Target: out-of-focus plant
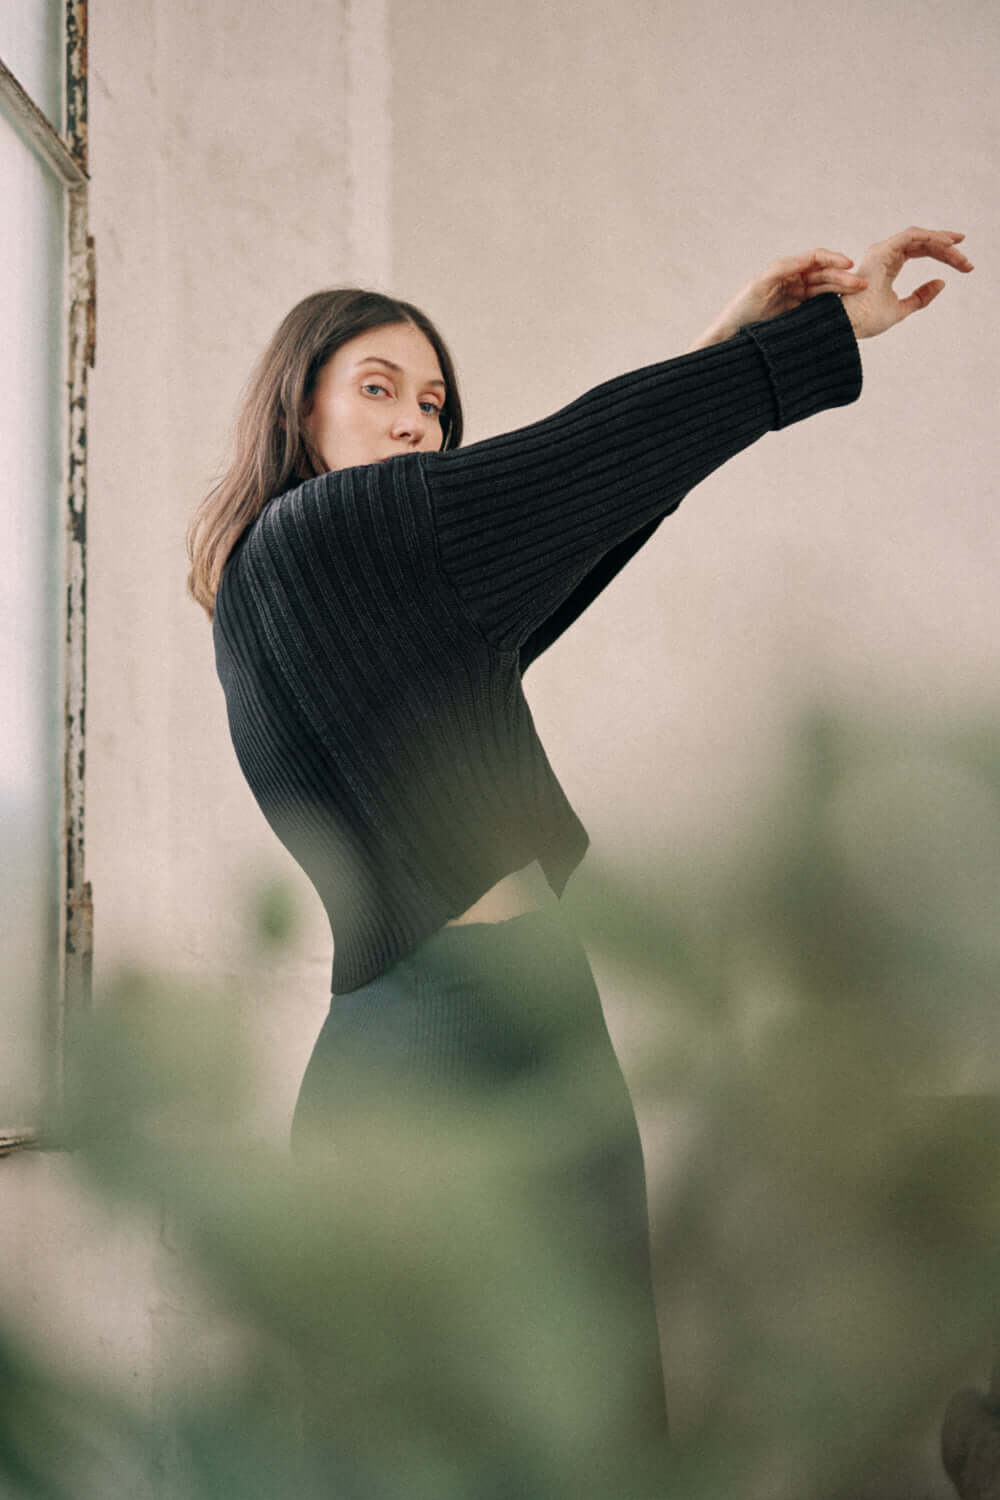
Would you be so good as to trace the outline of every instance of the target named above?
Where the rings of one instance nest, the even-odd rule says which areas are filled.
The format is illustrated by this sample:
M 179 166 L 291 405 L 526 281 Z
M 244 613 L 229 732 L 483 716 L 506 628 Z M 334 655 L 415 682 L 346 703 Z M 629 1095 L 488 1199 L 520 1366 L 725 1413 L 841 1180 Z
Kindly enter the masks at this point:
M 976 1350 L 988 1361 L 1000 1238 L 1000 735 L 983 727 L 904 734 L 885 725 L 849 725 L 815 713 L 803 720 L 797 744 L 748 838 L 690 883 L 673 868 L 589 879 L 582 924 L 651 999 L 644 1016 L 648 1048 L 632 1077 L 641 1108 L 669 1102 L 681 1141 L 659 1217 L 658 1266 L 669 1380 L 692 1418 L 677 1438 L 699 1475 L 725 1455 L 724 1488 L 739 1495 L 858 1499 L 914 1494 L 904 1475 L 892 1476 L 917 1438 L 933 1427 Z
M 567 1056 L 525 1088 L 472 1110 L 462 1100 L 352 1075 L 332 1149 L 291 1157 L 283 1144 L 251 1144 L 243 1128 L 254 1071 L 227 998 L 139 973 L 121 974 L 76 1031 L 65 1138 L 99 1192 L 162 1214 L 183 1262 L 236 1332 L 223 1369 L 162 1389 L 155 1426 L 170 1426 L 172 1461 L 152 1493 L 182 1500 L 339 1496 L 346 1500 L 703 1500 L 886 1500 L 908 1493 L 891 1471 L 967 1373 L 992 1318 L 1000 1221 L 994 1089 L 1000 961 L 1000 737 L 987 729 L 909 738 L 812 716 L 749 837 L 703 869 L 603 870 L 592 854 L 566 902 L 586 942 L 644 996 L 642 1056 L 628 1067 L 641 1115 L 672 1121 L 671 1168 L 652 1205 L 668 1393 L 675 1416 L 672 1449 L 611 1446 L 623 1396 L 613 1358 L 626 1308 L 569 1253 L 559 1276 L 535 1198 L 553 1165 L 594 1143 L 565 1132 L 565 1090 L 577 1088 L 587 1059 Z M 116 1500 L 143 1454 L 163 1451 L 151 1419 L 61 1375 L 0 1332 L 5 1396 L 0 1425 L 0 1491 L 14 1500 Z M 278 942 L 293 920 L 273 891 L 260 900 L 262 943 Z

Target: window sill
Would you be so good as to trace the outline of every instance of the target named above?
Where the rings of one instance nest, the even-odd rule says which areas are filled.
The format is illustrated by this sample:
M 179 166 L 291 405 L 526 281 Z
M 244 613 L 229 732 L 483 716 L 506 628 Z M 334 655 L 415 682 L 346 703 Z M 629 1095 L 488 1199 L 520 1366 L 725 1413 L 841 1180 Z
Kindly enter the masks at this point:
M 0 1127 L 0 1158 L 17 1150 L 36 1148 L 39 1143 L 39 1130 L 27 1127 Z

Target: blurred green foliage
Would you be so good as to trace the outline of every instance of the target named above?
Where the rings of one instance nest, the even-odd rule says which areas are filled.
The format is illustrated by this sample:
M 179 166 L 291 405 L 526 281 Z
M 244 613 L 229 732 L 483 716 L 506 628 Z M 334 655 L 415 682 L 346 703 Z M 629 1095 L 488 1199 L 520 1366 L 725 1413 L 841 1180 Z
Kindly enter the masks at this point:
M 144 973 L 123 973 L 73 1030 L 71 1087 L 60 1134 L 100 1195 L 159 1215 L 183 1267 L 240 1332 L 223 1374 L 162 1383 L 153 1410 L 137 1410 L 83 1379 L 71 1384 L 37 1348 L 0 1330 L 0 1494 L 20 1500 L 107 1500 L 148 1494 L 178 1499 L 509 1500 L 648 1500 L 859 1500 L 903 1496 L 906 1453 L 933 1424 L 993 1322 L 1000 1228 L 997 979 L 1000 972 L 1000 736 L 991 725 L 914 733 L 808 715 L 750 835 L 693 874 L 673 864 L 614 871 L 590 857 L 565 904 L 589 948 L 634 992 L 643 1047 L 628 1069 L 640 1116 L 661 1136 L 670 1165 L 651 1204 L 673 1441 L 669 1455 L 640 1438 L 625 1450 L 611 1436 L 621 1392 L 612 1354 L 619 1312 L 613 1288 L 597 1285 L 569 1253 L 560 1275 L 531 1200 L 541 1138 L 554 1158 L 582 1144 L 565 1140 L 560 1090 L 577 1086 L 584 1060 L 539 1075 L 534 1099 L 522 1091 L 480 1109 L 377 1079 L 345 1096 L 343 1125 L 330 1149 L 300 1156 L 245 1138 L 254 1069 L 230 998 Z M 269 886 L 256 903 L 262 948 L 295 934 L 294 909 Z

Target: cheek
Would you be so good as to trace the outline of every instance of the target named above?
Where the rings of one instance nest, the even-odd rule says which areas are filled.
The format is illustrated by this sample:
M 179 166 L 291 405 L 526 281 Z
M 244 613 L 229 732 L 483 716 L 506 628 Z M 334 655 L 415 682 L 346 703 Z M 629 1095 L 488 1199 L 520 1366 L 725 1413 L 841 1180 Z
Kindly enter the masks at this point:
M 344 396 L 335 406 L 331 413 L 331 429 L 345 436 L 354 433 L 365 433 L 378 426 L 382 409 L 377 402 L 358 397 Z
M 325 404 L 319 416 L 318 432 L 328 446 L 343 441 L 344 437 L 350 434 L 352 426 L 350 405 L 341 398 L 331 400 Z

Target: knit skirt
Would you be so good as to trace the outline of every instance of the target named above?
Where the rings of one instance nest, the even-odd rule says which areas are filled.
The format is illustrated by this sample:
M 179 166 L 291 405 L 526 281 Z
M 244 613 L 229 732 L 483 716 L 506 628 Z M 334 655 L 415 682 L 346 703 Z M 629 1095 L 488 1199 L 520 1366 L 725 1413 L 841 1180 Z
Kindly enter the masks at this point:
M 324 1402 L 325 1381 L 313 1384 L 309 1430 L 314 1462 L 344 1500 L 441 1500 L 652 1492 L 666 1430 L 665 1400 L 650 1261 L 648 1214 L 642 1151 L 632 1103 L 612 1045 L 586 951 L 556 904 L 502 922 L 445 926 L 362 988 L 334 997 L 305 1073 L 295 1112 L 292 1143 L 297 1158 L 326 1146 L 339 1165 L 330 1178 L 356 1245 L 359 1217 L 368 1221 L 364 1289 L 345 1312 L 357 1341 L 370 1321 L 372 1350 L 355 1342 L 346 1358 L 356 1373 L 359 1400 Z

